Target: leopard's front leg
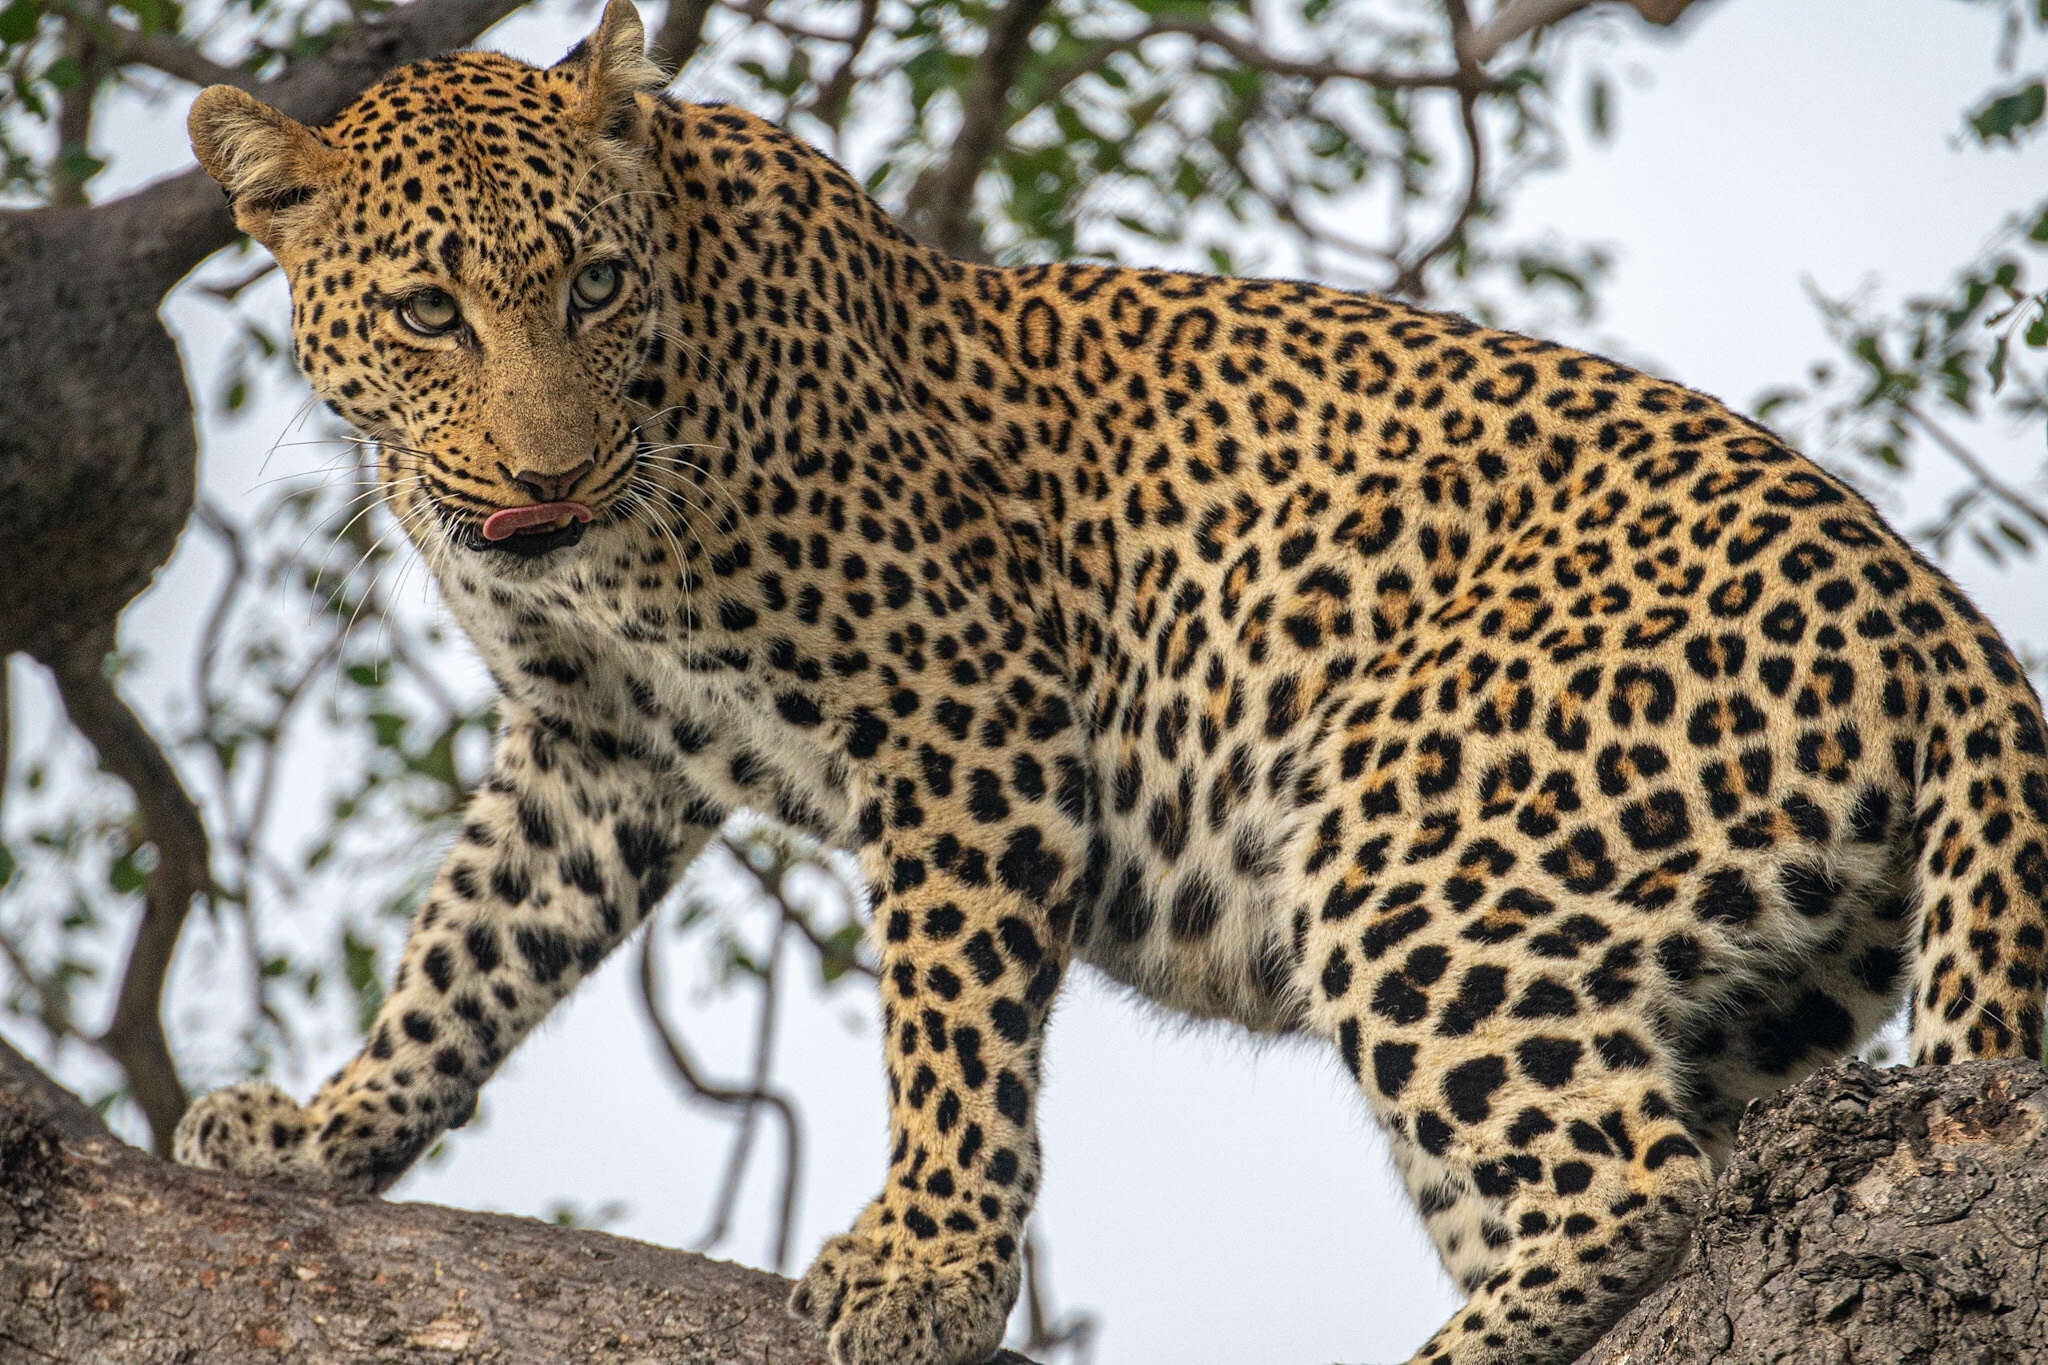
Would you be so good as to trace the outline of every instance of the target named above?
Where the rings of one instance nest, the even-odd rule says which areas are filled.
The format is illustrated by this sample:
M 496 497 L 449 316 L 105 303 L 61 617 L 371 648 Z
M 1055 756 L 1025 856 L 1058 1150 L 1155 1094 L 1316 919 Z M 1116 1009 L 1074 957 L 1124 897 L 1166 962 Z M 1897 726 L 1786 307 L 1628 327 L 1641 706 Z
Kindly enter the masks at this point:
M 373 1193 L 388 1188 L 443 1131 L 468 1120 L 479 1088 L 521 1039 L 640 922 L 717 827 L 721 812 L 691 798 L 675 777 L 584 748 L 574 727 L 557 721 L 545 726 L 509 697 L 490 778 L 469 801 L 460 838 L 444 862 L 408 938 L 394 983 L 376 1017 L 365 1045 L 303 1108 L 274 1086 L 253 1082 L 208 1094 L 190 1107 L 175 1132 L 175 1157 L 181 1164 L 279 1177 L 307 1187 Z
M 1064 969 L 1084 854 L 1073 835 L 1026 826 L 1012 830 L 986 852 L 943 833 L 915 848 L 870 850 L 891 1118 L 890 1166 L 885 1187 L 847 1234 L 830 1240 L 793 1293 L 791 1307 L 825 1331 L 839 1365 L 971 1365 L 997 1351 L 1021 1280 L 1020 1245 L 1038 1187 L 1040 1158 L 1035 1119 L 1045 1023 Z

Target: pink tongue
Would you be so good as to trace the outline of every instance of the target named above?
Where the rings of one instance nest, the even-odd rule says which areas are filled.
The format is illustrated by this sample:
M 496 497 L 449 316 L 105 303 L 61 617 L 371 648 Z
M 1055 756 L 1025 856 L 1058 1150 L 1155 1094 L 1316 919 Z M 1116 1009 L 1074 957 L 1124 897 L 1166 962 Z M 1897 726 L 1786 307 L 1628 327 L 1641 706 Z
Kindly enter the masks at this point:
M 504 509 L 492 514 L 483 522 L 482 533 L 487 541 L 499 541 L 537 526 L 544 526 L 569 516 L 580 522 L 589 523 L 594 520 L 594 512 L 583 503 L 574 501 L 554 501 Z

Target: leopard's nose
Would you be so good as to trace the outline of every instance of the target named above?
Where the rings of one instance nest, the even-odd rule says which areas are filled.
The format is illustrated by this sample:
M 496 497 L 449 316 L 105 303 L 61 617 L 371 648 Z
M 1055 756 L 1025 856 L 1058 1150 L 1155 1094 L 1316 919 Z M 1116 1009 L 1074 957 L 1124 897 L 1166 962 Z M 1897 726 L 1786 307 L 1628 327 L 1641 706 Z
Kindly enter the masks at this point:
M 567 499 L 579 481 L 594 468 L 594 460 L 587 459 L 570 470 L 556 475 L 524 470 L 513 474 L 512 481 L 534 496 L 536 502 L 552 502 Z

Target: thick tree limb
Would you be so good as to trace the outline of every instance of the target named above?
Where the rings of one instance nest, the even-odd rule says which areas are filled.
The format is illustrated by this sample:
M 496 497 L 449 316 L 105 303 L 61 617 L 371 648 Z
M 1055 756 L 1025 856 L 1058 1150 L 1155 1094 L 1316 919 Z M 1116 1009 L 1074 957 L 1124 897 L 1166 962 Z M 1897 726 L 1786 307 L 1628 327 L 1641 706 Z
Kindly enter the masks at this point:
M 424 1205 L 333 1199 L 168 1165 L 107 1139 L 88 1112 L 0 1044 L 0 1363 L 206 1361 L 213 1365 L 304 1360 L 612 1365 L 649 1362 L 823 1362 L 822 1343 L 782 1311 L 786 1280 L 602 1234 Z M 1753 1107 L 1691 1251 L 1672 1280 L 1621 1322 L 1580 1365 L 1751 1365 L 1762 1360 L 1850 1365 L 2048 1359 L 2048 1073 L 2029 1061 L 1883 1071 L 1852 1061 Z
M 0 1365 L 79 1361 L 105 1365 L 183 1360 L 218 1365 L 274 1365 L 281 1361 L 347 1361 L 354 1365 L 643 1365 L 824 1364 L 823 1342 L 783 1308 L 790 1286 L 780 1277 L 638 1242 L 518 1218 L 372 1200 L 336 1199 L 169 1165 L 112 1141 L 67 1132 L 29 1089 L 12 1087 L 11 1050 L 0 1044 Z M 1006 1352 L 1007 1365 L 1030 1364 Z
M 2048 1361 L 2048 1072 L 2030 1061 L 1886 1070 L 1852 1062 L 1756 1104 L 1744 1119 L 1734 1157 L 1717 1182 L 1712 1209 L 1675 1277 L 1614 1328 L 1579 1365 L 1753 1365 L 1760 1361 L 1868 1365 Z
M 103 633 L 167 558 L 192 506 L 196 449 L 190 401 L 178 356 L 156 315 L 163 296 L 190 270 L 238 236 L 218 188 L 196 168 L 101 205 L 0 212 L 0 372 L 10 379 L 0 390 L 0 651 L 23 649 L 52 664 Z M 352 24 L 314 55 L 257 87 L 257 94 L 300 119 L 322 121 L 390 67 L 465 44 L 520 5 L 520 0 L 416 0 L 380 20 Z

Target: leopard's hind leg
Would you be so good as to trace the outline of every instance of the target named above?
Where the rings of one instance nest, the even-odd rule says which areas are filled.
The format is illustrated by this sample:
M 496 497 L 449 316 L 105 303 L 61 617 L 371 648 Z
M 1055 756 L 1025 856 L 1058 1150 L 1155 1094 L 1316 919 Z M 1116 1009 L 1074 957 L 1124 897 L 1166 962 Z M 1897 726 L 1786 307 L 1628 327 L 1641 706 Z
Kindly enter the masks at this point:
M 1393 1140 L 1396 1160 L 1450 1274 L 1470 1297 L 1409 1365 L 1545 1365 L 1572 1360 L 1669 1271 L 1704 1203 L 1713 1171 L 1677 1106 L 1676 1064 L 1654 1037 L 1590 999 L 1572 1002 L 1569 1022 L 1560 980 L 1537 970 L 1493 976 L 1493 963 L 1431 977 L 1435 957 L 1427 944 L 1364 966 L 1358 1011 L 1335 1020 L 1339 1046 Z M 1464 1029 L 1460 1002 L 1494 1002 L 1482 1024 Z

